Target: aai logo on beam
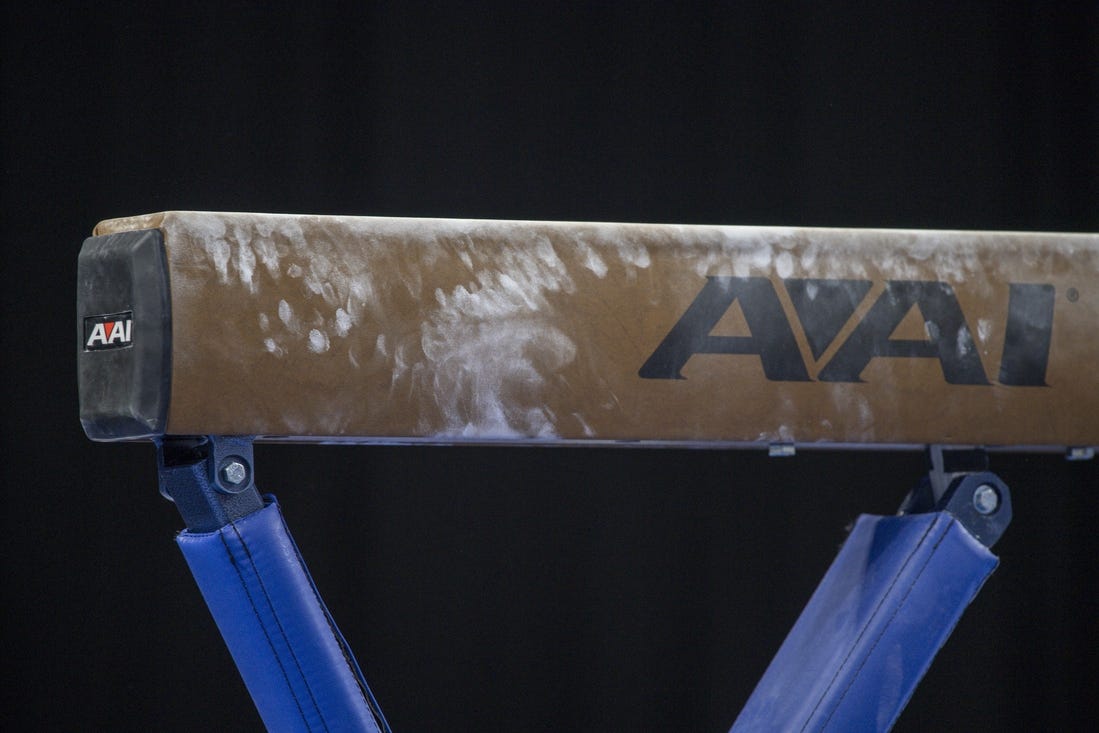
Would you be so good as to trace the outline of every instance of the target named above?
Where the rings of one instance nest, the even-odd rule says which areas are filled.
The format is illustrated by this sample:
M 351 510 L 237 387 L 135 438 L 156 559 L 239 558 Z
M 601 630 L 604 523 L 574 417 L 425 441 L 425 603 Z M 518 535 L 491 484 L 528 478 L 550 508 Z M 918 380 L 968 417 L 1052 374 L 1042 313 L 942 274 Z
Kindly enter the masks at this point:
M 132 346 L 132 335 L 133 313 L 128 311 L 120 313 L 91 316 L 84 318 L 84 350 L 89 351 L 122 348 Z
M 939 360 L 946 383 L 962 385 L 990 385 L 985 369 L 952 286 L 944 282 L 889 280 L 869 308 L 860 310 L 858 306 L 867 298 L 873 283 L 867 280 L 819 279 L 786 279 L 782 282 L 815 359 L 831 352 L 815 379 L 822 382 L 862 382 L 862 372 L 874 358 L 927 358 Z M 760 359 L 766 379 L 774 381 L 813 381 L 773 282 L 769 278 L 708 276 L 705 285 L 637 373 L 646 379 L 684 379 L 681 369 L 695 354 L 727 354 L 754 355 Z M 1053 323 L 1054 286 L 1036 283 L 1010 283 L 1003 350 L 999 366 L 998 383 L 1010 386 L 1045 386 Z M 718 336 L 712 331 L 734 302 L 738 302 L 751 336 Z M 895 330 L 914 307 L 921 313 L 928 338 L 922 340 L 892 338 Z M 852 318 L 858 320 L 843 339 L 839 334 Z

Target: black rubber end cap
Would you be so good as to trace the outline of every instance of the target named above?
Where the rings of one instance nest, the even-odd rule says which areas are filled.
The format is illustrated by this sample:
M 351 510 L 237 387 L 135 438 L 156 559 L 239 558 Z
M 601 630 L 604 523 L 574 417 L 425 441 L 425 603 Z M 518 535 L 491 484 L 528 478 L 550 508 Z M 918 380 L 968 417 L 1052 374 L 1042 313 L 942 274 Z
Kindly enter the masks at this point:
M 88 437 L 99 442 L 148 439 L 164 434 L 167 420 L 171 375 L 171 317 L 167 259 L 161 231 L 152 229 L 87 238 L 78 257 L 77 307 L 78 379 L 81 423 Z

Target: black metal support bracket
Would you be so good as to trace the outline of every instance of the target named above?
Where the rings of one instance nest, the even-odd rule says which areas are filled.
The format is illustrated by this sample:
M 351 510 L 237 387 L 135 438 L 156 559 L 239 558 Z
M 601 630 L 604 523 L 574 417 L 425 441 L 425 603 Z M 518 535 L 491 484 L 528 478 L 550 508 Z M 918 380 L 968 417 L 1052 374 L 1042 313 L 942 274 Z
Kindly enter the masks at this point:
M 191 532 L 210 532 L 262 508 L 263 501 L 255 486 L 252 441 L 249 437 L 193 436 L 165 436 L 157 440 L 157 457 L 160 493 L 175 504 Z
M 934 444 L 928 450 L 932 470 L 917 487 L 911 491 L 902 504 L 898 514 L 913 514 L 934 511 L 948 511 L 976 538 L 990 549 L 1000 538 L 1012 520 L 1012 505 L 1010 491 L 1002 479 L 988 470 L 988 456 L 983 448 L 948 448 Z

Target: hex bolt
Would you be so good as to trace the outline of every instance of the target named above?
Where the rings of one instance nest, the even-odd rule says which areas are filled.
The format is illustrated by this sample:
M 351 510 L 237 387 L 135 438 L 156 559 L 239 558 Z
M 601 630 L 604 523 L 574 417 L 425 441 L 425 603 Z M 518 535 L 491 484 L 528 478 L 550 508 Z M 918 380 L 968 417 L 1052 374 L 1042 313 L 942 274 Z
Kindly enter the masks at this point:
M 1095 456 L 1095 448 L 1088 446 L 1084 447 L 1070 447 L 1067 452 L 1066 457 L 1068 461 L 1079 461 L 1092 460 Z
M 223 465 L 220 471 L 220 476 L 225 483 L 234 486 L 238 486 L 246 480 L 248 475 L 248 469 L 240 460 L 232 459 Z
M 999 509 L 1000 503 L 1000 496 L 995 487 L 989 484 L 982 484 L 975 489 L 973 496 L 973 505 L 977 512 L 982 515 L 990 515 L 994 513 Z

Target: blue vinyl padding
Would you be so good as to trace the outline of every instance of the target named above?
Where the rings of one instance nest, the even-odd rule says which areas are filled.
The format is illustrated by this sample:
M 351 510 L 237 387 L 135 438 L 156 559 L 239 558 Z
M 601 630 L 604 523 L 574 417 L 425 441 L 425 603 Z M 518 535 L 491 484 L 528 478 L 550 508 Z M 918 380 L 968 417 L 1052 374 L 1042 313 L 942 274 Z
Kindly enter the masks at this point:
M 957 621 L 999 561 L 946 511 L 890 517 L 861 515 L 843 547 L 732 727 L 734 733 L 749 731 L 881 731 L 890 729 Z
M 266 727 L 271 731 L 361 731 L 379 733 L 388 729 L 355 661 L 316 590 L 274 498 L 268 497 L 266 507 L 210 533 L 183 532 L 176 538 Z

